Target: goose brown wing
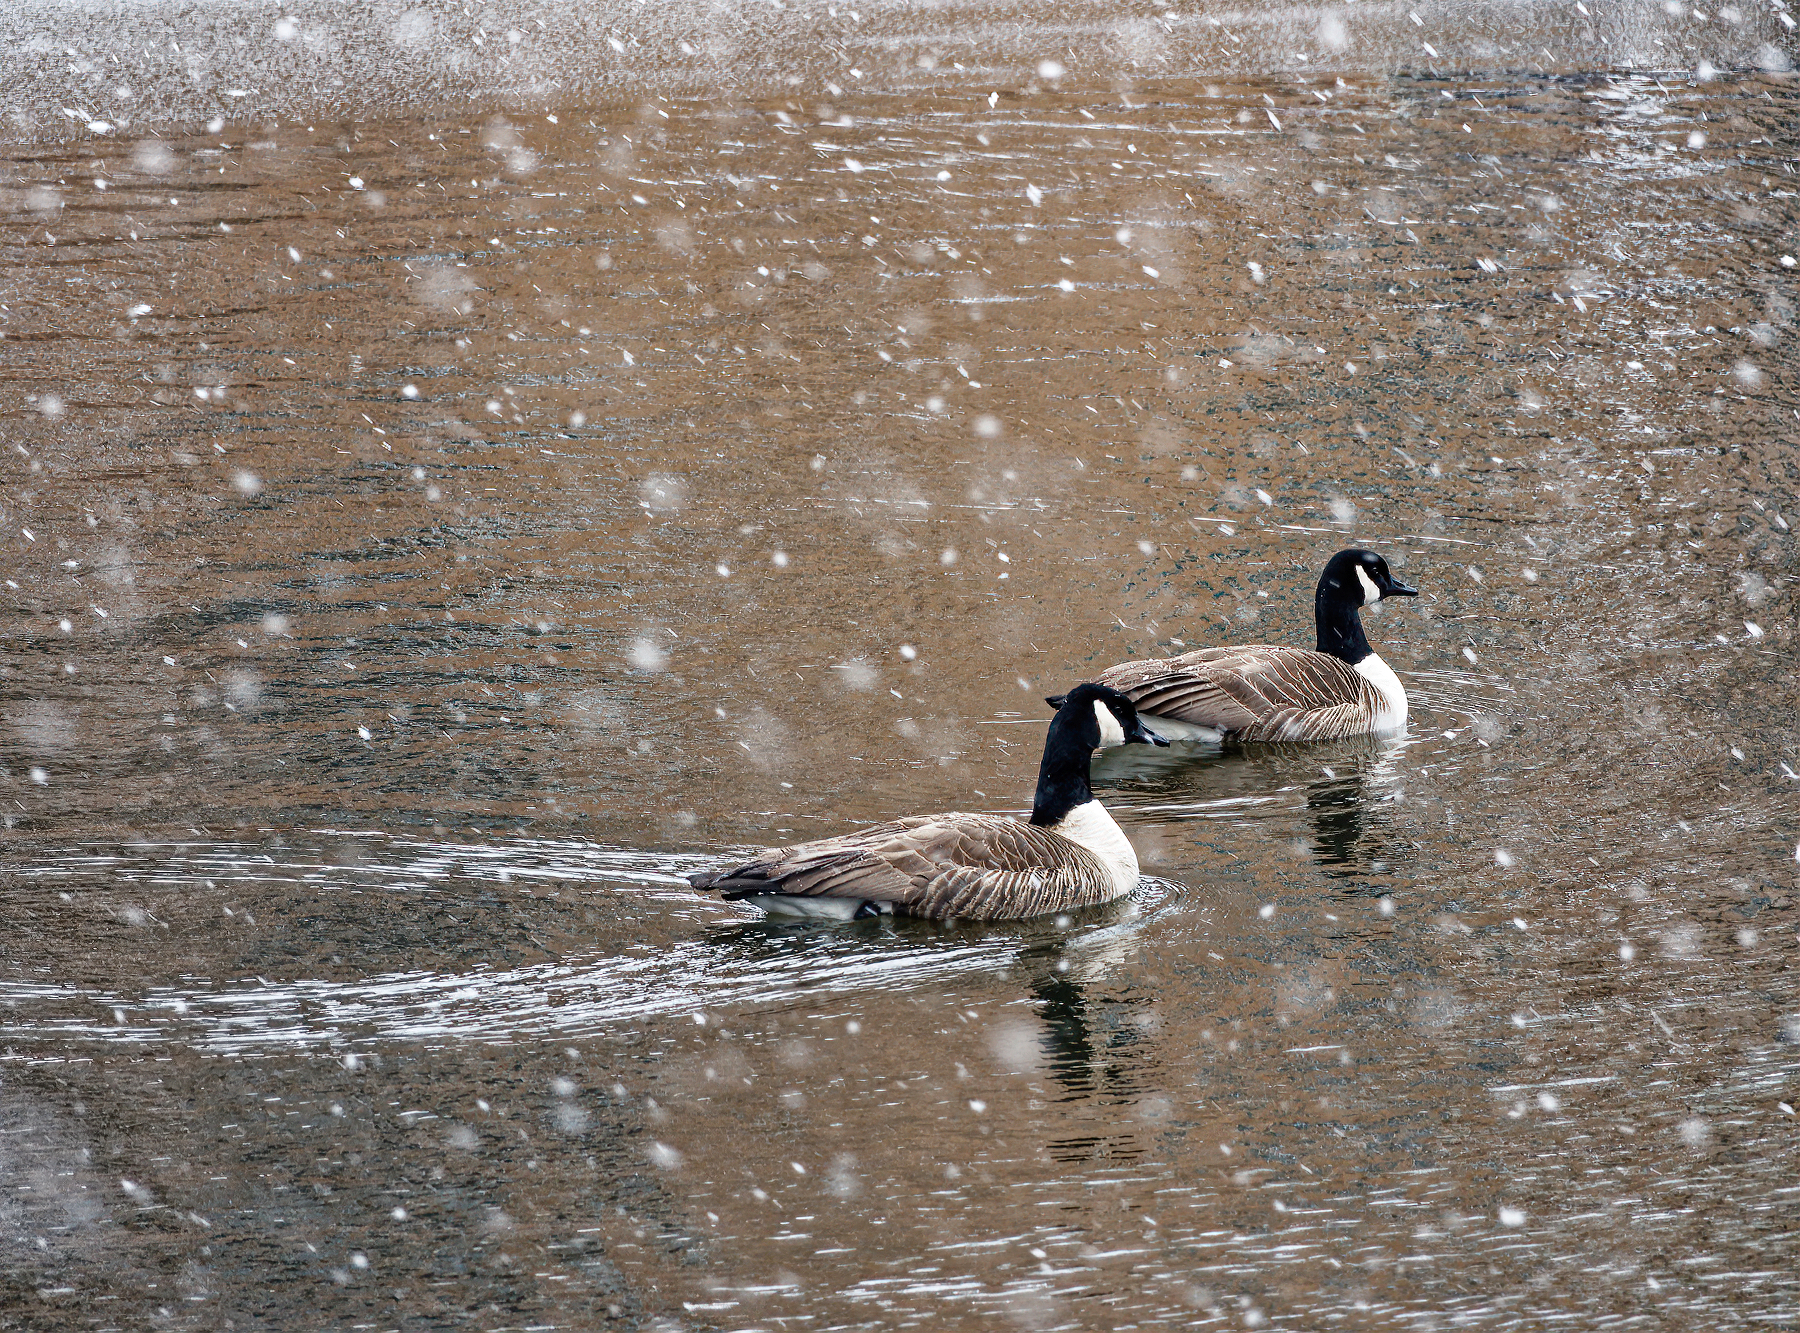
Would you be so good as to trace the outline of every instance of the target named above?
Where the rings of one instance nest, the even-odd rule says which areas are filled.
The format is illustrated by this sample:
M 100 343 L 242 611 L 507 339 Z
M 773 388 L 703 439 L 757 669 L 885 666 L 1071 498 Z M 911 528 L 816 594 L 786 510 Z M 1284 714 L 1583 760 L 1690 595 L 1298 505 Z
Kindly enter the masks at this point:
M 1113 896 L 1110 876 L 1097 858 L 1076 843 L 1043 829 L 1001 816 L 951 813 L 895 821 L 845 836 L 773 849 L 758 859 L 733 869 L 692 878 L 697 887 L 718 889 L 727 899 L 766 894 L 828 897 L 890 903 L 897 913 L 924 917 L 987 920 L 1021 918 L 1097 904 Z
M 1098 680 L 1126 693 L 1141 712 L 1211 727 L 1246 740 L 1317 740 L 1367 731 L 1369 712 L 1379 703 L 1372 686 L 1349 665 L 1327 654 L 1276 645 L 1243 645 L 1199 650 L 1178 657 L 1121 664 L 1102 673 Z

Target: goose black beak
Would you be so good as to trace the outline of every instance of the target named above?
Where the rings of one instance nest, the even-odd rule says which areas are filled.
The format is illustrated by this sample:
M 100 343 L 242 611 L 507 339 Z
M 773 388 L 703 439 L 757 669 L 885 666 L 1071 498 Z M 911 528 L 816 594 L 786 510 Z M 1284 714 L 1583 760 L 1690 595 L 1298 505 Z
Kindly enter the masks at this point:
M 1389 585 L 1383 591 L 1383 596 L 1403 596 L 1412 597 L 1420 595 L 1416 589 L 1404 584 L 1390 580 Z
M 1169 740 L 1138 722 L 1126 739 L 1126 743 L 1144 743 L 1167 748 L 1170 744 Z
M 1059 710 L 1066 701 L 1068 695 L 1064 694 L 1065 695 L 1045 696 L 1045 702 L 1051 706 L 1054 710 Z

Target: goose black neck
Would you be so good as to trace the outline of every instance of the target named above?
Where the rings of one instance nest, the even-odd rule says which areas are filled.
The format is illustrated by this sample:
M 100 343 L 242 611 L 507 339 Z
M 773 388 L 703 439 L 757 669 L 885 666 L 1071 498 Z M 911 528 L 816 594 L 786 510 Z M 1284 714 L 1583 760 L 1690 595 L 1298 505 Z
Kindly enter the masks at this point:
M 1093 748 L 1084 732 L 1084 719 L 1075 716 L 1078 708 L 1066 705 L 1052 721 L 1047 734 L 1030 824 L 1049 828 L 1059 823 L 1071 810 L 1094 799 L 1089 783 L 1089 767 Z
M 1336 657 L 1353 666 L 1374 654 L 1366 637 L 1360 618 L 1360 606 L 1346 600 L 1342 587 L 1328 586 L 1330 579 L 1322 578 L 1315 595 L 1315 618 L 1317 637 L 1317 651 Z

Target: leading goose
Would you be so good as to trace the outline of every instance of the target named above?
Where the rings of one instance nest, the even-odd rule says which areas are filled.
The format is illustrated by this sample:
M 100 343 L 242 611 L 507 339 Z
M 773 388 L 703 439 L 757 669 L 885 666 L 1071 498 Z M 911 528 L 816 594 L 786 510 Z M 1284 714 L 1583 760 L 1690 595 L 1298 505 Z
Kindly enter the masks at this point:
M 1380 554 L 1352 548 L 1332 556 L 1315 590 L 1316 651 L 1273 645 L 1250 645 L 1203 649 L 1172 658 L 1123 663 L 1104 670 L 1097 680 L 1130 696 L 1146 724 L 1173 740 L 1307 741 L 1396 732 L 1404 728 L 1408 712 L 1406 694 L 1397 676 L 1370 647 L 1360 620 L 1360 609 L 1389 596 L 1417 596 L 1416 590 L 1395 580 Z
M 772 915 L 827 917 L 844 920 L 888 914 L 983 921 L 1019 919 L 1099 905 L 1132 891 L 1140 877 L 1132 845 L 1090 790 L 1088 772 L 1092 751 L 1106 745 L 1141 743 L 1166 746 L 1169 742 L 1143 726 L 1129 698 L 1108 686 L 1086 683 L 1065 694 L 1047 733 L 1030 823 L 1003 816 L 957 812 L 902 819 L 846 835 L 772 849 L 734 868 L 688 876 L 696 888 L 719 890 L 726 899 L 745 900 Z

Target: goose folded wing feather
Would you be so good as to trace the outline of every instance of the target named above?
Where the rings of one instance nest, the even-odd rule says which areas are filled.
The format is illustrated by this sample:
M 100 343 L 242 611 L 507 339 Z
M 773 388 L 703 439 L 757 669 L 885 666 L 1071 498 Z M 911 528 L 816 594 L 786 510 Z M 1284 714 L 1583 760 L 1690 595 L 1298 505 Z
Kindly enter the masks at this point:
M 791 896 L 828 897 L 870 901 L 906 902 L 918 880 L 893 864 L 889 858 L 873 852 L 843 853 L 798 875 L 782 878 L 778 891 Z
M 1142 713 L 1233 731 L 1252 725 L 1266 708 L 1254 687 L 1245 687 L 1233 669 L 1220 670 L 1215 649 L 1203 654 L 1197 653 L 1175 658 L 1127 663 L 1107 670 L 1100 679 L 1129 696 Z
M 1267 650 L 1256 678 L 1258 690 L 1273 703 L 1300 709 L 1331 709 L 1346 702 L 1359 700 L 1368 693 L 1367 682 L 1352 668 L 1336 658 L 1317 652 L 1289 648 L 1278 650 Z
M 935 907 L 934 914 L 976 920 L 1030 917 L 1047 911 L 1076 909 L 1109 900 L 1105 870 L 1088 850 L 1049 830 L 1010 820 L 984 820 L 980 826 L 960 825 L 958 855 L 946 857 L 941 873 L 925 890 Z
M 1203 650 L 1177 658 L 1131 663 L 1108 671 L 1103 679 L 1130 695 L 1140 711 L 1242 734 L 1258 733 L 1272 737 L 1287 728 L 1295 712 L 1322 712 L 1319 722 L 1339 726 L 1354 726 L 1352 713 L 1339 715 L 1346 699 L 1360 700 L 1369 694 L 1368 683 L 1353 669 L 1328 655 L 1276 645 L 1247 645 Z
M 1331 708 L 1283 708 L 1273 711 L 1242 733 L 1243 740 L 1296 742 L 1339 738 L 1356 733 L 1363 713 L 1357 704 L 1342 704 Z

